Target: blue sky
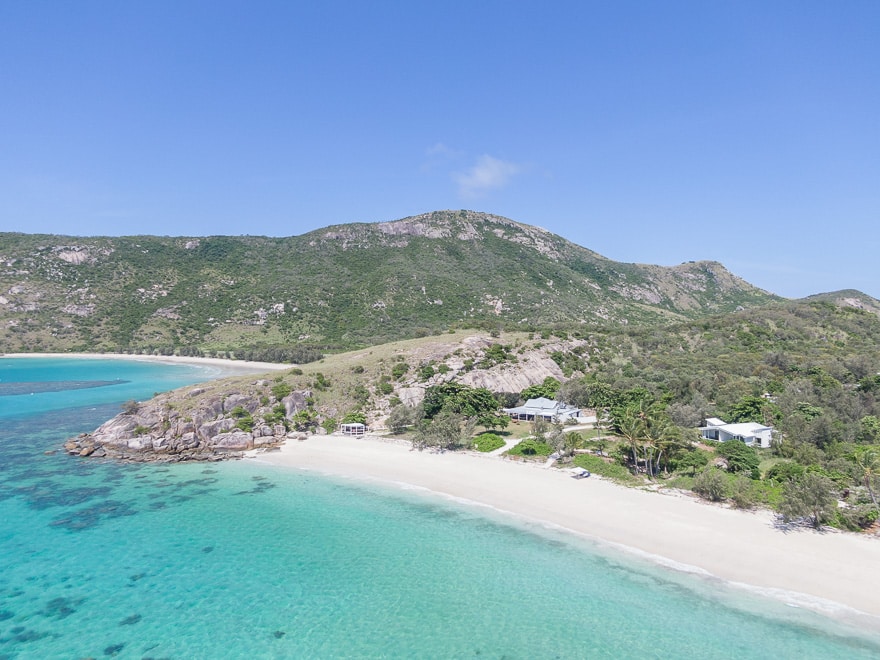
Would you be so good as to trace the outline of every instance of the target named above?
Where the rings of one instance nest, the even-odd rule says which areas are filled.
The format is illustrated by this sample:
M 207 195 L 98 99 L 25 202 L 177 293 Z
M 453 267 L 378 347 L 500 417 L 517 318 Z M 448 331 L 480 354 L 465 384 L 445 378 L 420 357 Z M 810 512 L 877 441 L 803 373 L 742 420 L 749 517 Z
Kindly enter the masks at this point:
M 625 2 L 408 1 L 390 2 L 51 2 L 9 0 L 0 4 L 0 230 L 75 234 L 294 235 L 332 224 L 391 220 L 431 210 L 464 208 L 491 212 L 545 228 L 615 260 L 668 265 L 712 258 L 759 287 L 790 298 L 851 287 L 880 298 L 880 2 Z

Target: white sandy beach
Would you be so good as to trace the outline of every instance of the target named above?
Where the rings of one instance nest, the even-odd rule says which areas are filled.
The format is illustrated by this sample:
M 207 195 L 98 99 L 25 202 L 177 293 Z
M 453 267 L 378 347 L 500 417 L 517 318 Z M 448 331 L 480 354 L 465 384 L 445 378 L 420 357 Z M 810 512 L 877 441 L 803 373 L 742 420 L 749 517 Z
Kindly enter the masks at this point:
M 171 364 L 189 364 L 193 365 L 217 367 L 230 374 L 239 373 L 253 373 L 289 369 L 295 365 L 265 362 L 182 356 L 164 356 L 112 353 L 0 353 L 0 358 L 50 358 L 93 359 L 119 359 L 149 361 Z
M 622 547 L 678 568 L 702 572 L 741 586 L 745 585 L 789 603 L 844 617 L 858 612 L 880 617 L 880 538 L 837 532 L 817 532 L 805 529 L 783 531 L 774 527 L 771 512 L 745 512 L 702 503 L 686 496 L 666 495 L 623 487 L 594 477 L 577 481 L 560 470 L 471 453 L 439 453 L 411 451 L 408 445 L 373 437 L 358 439 L 335 436 L 315 436 L 301 442 L 290 441 L 278 451 L 259 454 L 255 460 L 334 475 L 421 487 L 443 495 L 479 503 L 530 521 L 561 527 L 574 533 Z M 880 628 L 880 618 L 868 622 L 868 626 Z

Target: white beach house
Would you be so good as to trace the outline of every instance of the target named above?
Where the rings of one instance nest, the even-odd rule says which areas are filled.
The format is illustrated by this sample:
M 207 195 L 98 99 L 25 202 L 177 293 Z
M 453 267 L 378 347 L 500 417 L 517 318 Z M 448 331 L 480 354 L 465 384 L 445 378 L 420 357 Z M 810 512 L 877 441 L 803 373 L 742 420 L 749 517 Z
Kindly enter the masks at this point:
M 543 397 L 528 399 L 524 405 L 512 408 L 503 409 L 512 419 L 522 421 L 533 421 L 539 418 L 548 421 L 573 422 L 580 415 L 581 409 L 577 408 Z
M 750 446 L 757 446 L 763 448 L 769 448 L 771 444 L 773 428 L 768 426 L 752 422 L 738 423 L 729 424 L 718 418 L 707 418 L 704 426 L 699 428 L 702 438 L 724 442 L 732 440 L 739 440 Z

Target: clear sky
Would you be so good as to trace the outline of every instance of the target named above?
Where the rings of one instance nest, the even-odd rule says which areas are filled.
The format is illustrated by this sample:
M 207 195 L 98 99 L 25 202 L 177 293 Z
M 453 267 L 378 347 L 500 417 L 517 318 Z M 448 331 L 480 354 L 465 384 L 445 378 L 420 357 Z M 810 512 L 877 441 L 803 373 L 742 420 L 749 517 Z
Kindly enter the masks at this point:
M 75 234 L 294 235 L 332 224 L 391 220 L 436 209 L 475 209 L 543 227 L 615 260 L 669 265 L 712 258 L 759 287 L 790 298 L 851 287 L 880 298 L 880 1 L 757 1 L 531 2 L 475 0 L 310 2 L 76 1 L 6 0 L 0 3 L 0 230 Z

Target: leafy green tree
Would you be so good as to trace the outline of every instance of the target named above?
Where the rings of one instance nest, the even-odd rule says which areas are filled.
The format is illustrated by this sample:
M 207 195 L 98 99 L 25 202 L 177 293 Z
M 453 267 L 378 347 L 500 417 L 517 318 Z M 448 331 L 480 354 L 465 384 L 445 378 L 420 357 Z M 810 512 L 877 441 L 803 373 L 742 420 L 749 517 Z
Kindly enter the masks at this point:
M 246 432 L 251 432 L 255 425 L 255 421 L 251 413 L 240 406 L 236 406 L 230 413 L 231 416 L 236 419 L 236 428 Z
M 566 436 L 563 425 L 558 423 L 551 423 L 547 431 L 544 435 L 544 442 L 552 447 L 554 453 L 561 457 L 564 455 L 566 442 Z
M 762 397 L 750 395 L 743 397 L 729 409 L 728 414 L 729 421 L 733 423 L 746 422 L 755 422 L 761 424 L 767 424 L 780 416 L 781 412 L 776 404 Z
M 784 487 L 783 496 L 779 508 L 785 521 L 807 517 L 813 526 L 818 529 L 823 523 L 833 519 L 837 508 L 837 503 L 834 494 L 834 483 L 826 476 L 813 472 L 806 472 L 801 479 L 788 482 Z
M 465 388 L 447 401 L 444 407 L 450 410 L 475 419 L 477 423 L 488 428 L 497 428 L 506 422 L 507 418 L 498 414 L 500 406 L 492 393 L 487 388 Z
M 422 449 L 427 448 L 435 448 L 449 450 L 464 448 L 471 445 L 474 426 L 474 421 L 470 420 L 459 414 L 447 411 L 441 411 L 431 421 L 423 420 L 412 441 L 414 448 Z
M 499 414 L 500 405 L 494 395 L 487 388 L 471 388 L 463 384 L 449 382 L 427 388 L 423 404 L 426 417 L 432 418 L 441 411 L 446 411 L 463 415 L 476 421 L 476 423 L 489 429 L 498 428 L 504 428 L 508 422 L 508 418 L 504 415 Z
M 495 342 L 484 350 L 483 358 L 478 366 L 483 369 L 487 369 L 497 364 L 500 364 L 508 361 L 515 362 L 517 361 L 516 357 L 510 351 L 510 347 Z
M 315 379 L 312 384 L 315 390 L 320 391 L 325 391 L 331 387 L 331 383 L 323 373 L 317 372 L 315 375 Z
M 365 387 L 363 383 L 358 383 L 353 389 L 351 395 L 352 399 L 359 405 L 364 406 L 369 402 L 371 396 L 369 390 Z
M 545 419 L 537 416 L 531 423 L 531 432 L 532 436 L 542 443 L 546 441 L 546 437 L 552 428 L 552 424 Z
M 507 392 L 495 392 L 493 393 L 501 408 L 509 408 L 516 407 L 520 399 L 519 393 Z
M 822 416 L 823 412 L 822 408 L 805 402 L 799 402 L 796 406 L 794 413 L 799 415 L 807 421 L 811 421 Z
M 766 475 L 766 479 L 775 481 L 781 484 L 794 480 L 800 479 L 803 475 L 805 471 L 804 466 L 792 461 L 782 461 L 775 464 L 768 469 Z
M 863 483 L 868 491 L 874 505 L 880 512 L 880 507 L 875 492 L 875 484 L 880 476 L 880 451 L 871 447 L 870 449 L 861 449 L 856 453 L 855 458 L 856 463 L 859 468 Z
M 562 384 L 557 393 L 557 399 L 569 405 L 579 408 L 584 408 L 590 406 L 590 391 L 587 382 L 583 379 L 572 379 Z
M 697 449 L 693 449 L 688 451 L 682 452 L 675 458 L 675 469 L 685 471 L 690 471 L 691 475 L 695 476 L 697 470 L 706 466 L 709 461 L 709 455 L 705 452 Z
M 858 390 L 862 392 L 880 392 L 880 374 L 874 374 L 876 375 L 865 376 L 859 381 Z
M 422 403 L 425 417 L 431 419 L 443 409 L 446 405 L 447 400 L 453 398 L 468 387 L 460 383 L 452 382 L 448 382 L 426 388 L 424 397 Z
M 599 382 L 594 382 L 587 385 L 587 400 L 583 405 L 598 409 L 603 408 L 607 409 L 617 404 L 621 394 L 611 386 L 605 383 Z
M 687 428 L 698 427 L 701 421 L 705 416 L 704 409 L 692 404 L 688 404 L 676 402 L 672 404 L 668 407 L 669 414 L 676 425 Z
M 823 368 L 818 366 L 810 369 L 807 372 L 815 386 L 821 389 L 827 389 L 840 388 L 842 385 L 840 381 L 830 374 Z
M 342 418 L 341 423 L 344 424 L 354 424 L 358 423 L 366 425 L 366 416 L 363 412 L 359 411 L 353 411 L 348 413 Z
M 409 365 L 405 362 L 398 362 L 393 365 L 391 371 L 391 375 L 394 380 L 399 380 L 406 374 L 409 369 Z
M 387 422 L 390 430 L 396 434 L 404 432 L 408 428 L 416 424 L 422 419 L 422 414 L 421 407 L 411 407 L 404 404 L 400 404 L 391 409 Z
M 753 481 L 740 473 L 730 484 L 729 489 L 730 499 L 737 508 L 744 509 L 752 508 L 755 504 L 755 494 Z
M 434 376 L 436 372 L 432 364 L 426 364 L 421 367 L 419 371 L 419 377 L 421 382 L 425 382 Z
M 268 424 L 283 424 L 287 428 L 286 409 L 283 403 L 278 403 L 272 407 L 271 412 L 264 415 L 264 422 Z
M 833 419 L 828 415 L 822 415 L 809 423 L 800 439 L 813 444 L 824 451 L 841 440 L 843 433 L 843 425 L 840 419 Z
M 609 408 L 609 413 L 612 420 L 612 427 L 619 431 L 617 420 L 627 415 L 630 410 L 636 409 L 646 412 L 654 403 L 655 397 L 651 392 L 642 387 L 631 388 L 614 392 L 614 401 Z
M 521 398 L 525 400 L 543 397 L 550 399 L 554 399 L 559 391 L 561 385 L 559 381 L 553 377 L 547 376 L 541 384 L 528 387 L 521 392 Z
M 477 423 L 482 426 L 487 430 L 502 430 L 506 429 L 510 422 L 510 418 L 506 415 L 502 413 L 488 413 L 480 416 L 477 419 Z
M 306 408 L 295 413 L 291 418 L 291 422 L 296 430 L 302 432 L 307 431 L 317 426 L 317 415 L 313 408 Z
M 721 444 L 717 449 L 718 453 L 727 459 L 728 467 L 728 471 L 732 473 L 740 473 L 748 475 L 753 479 L 760 478 L 759 468 L 760 462 L 759 458 L 755 450 L 739 440 L 731 440 Z
M 291 386 L 284 382 L 279 382 L 272 386 L 271 391 L 274 397 L 279 401 L 290 394 L 292 390 Z
M 876 444 L 880 443 L 880 418 L 873 415 L 865 415 L 859 421 L 859 428 L 857 436 L 858 442 L 868 444 Z
M 702 472 L 695 478 L 693 490 L 702 498 L 717 502 L 724 500 L 727 485 L 727 481 L 723 473 L 719 470 L 715 468 L 711 468 Z
M 403 433 L 411 423 L 409 407 L 401 403 L 392 408 L 387 419 L 387 424 L 390 431 L 395 434 Z
M 334 432 L 338 427 L 339 423 L 337 419 L 333 417 L 326 417 L 321 423 L 322 428 L 329 434 Z

